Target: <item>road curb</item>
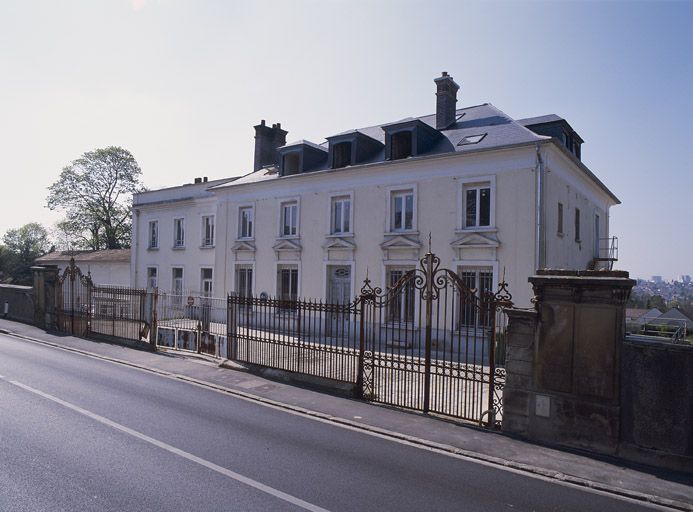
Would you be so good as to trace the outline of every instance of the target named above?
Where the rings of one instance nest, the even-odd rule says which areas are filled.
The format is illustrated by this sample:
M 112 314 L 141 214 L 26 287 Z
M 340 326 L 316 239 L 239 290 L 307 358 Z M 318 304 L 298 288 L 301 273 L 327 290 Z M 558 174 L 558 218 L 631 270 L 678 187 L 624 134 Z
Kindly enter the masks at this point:
M 332 415 L 277 401 L 203 380 L 108 356 L 17 333 L 0 328 L 0 333 L 17 338 L 63 350 L 127 366 L 162 376 L 186 382 L 251 401 L 332 423 L 347 426 L 353 429 L 371 433 L 383 437 L 395 439 L 426 448 L 455 455 L 501 467 L 507 468 L 578 486 L 643 502 L 663 506 L 682 511 L 693 511 L 693 506 L 686 503 L 654 495 L 642 493 L 566 474 L 560 472 L 476 452 L 412 436 Z M 219 367 L 234 371 L 234 369 L 219 363 Z

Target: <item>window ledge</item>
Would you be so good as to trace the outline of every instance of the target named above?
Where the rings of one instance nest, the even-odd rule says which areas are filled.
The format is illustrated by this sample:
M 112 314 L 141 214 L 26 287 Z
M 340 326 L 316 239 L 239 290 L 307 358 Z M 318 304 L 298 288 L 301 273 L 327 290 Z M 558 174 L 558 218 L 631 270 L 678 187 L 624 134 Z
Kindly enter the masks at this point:
M 254 242 L 256 238 L 252 237 L 239 237 L 235 239 L 235 242 Z
M 281 235 L 277 237 L 277 241 L 284 240 L 300 240 L 300 235 L 287 235 L 283 236 Z
M 392 231 L 386 232 L 385 231 L 384 236 L 389 236 L 408 235 L 416 235 L 418 236 L 420 234 L 418 230 L 399 230 L 397 231 Z
M 459 228 L 455 230 L 455 234 L 476 233 L 495 233 L 499 230 L 495 226 L 493 227 L 477 227 Z
M 172 250 L 176 251 L 185 250 L 186 247 L 183 245 L 172 246 Z
M 559 238 L 563 238 L 565 237 L 565 233 L 561 232 L 557 232 L 556 234 Z
M 147 247 L 147 251 L 158 251 L 159 249 L 159 247 Z
M 349 232 L 345 233 L 336 233 L 326 234 L 325 237 L 328 238 L 352 238 L 355 236 L 353 232 Z
M 213 249 L 216 247 L 213 245 L 202 245 L 198 248 L 203 249 Z

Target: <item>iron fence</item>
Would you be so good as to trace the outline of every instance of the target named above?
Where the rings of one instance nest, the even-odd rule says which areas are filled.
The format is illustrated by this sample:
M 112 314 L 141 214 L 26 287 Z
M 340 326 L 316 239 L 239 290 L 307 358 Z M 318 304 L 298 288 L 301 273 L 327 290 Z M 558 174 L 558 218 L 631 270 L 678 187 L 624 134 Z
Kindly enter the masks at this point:
M 195 293 L 181 293 L 159 292 L 156 303 L 156 314 L 157 322 L 156 345 L 161 347 L 206 354 L 224 358 L 228 356 L 227 351 L 226 336 L 227 304 L 225 298 L 208 297 Z
M 91 289 L 90 320 L 89 332 L 138 341 L 142 340 L 146 341 L 149 334 L 150 325 L 146 318 L 145 310 L 146 290 L 142 289 L 114 286 L 92 285 Z
M 354 304 L 327 304 L 321 301 L 307 300 L 286 301 L 273 298 L 263 298 L 229 295 L 228 300 L 228 335 L 231 358 L 238 361 L 355 384 L 357 379 L 359 359 L 359 345 Z

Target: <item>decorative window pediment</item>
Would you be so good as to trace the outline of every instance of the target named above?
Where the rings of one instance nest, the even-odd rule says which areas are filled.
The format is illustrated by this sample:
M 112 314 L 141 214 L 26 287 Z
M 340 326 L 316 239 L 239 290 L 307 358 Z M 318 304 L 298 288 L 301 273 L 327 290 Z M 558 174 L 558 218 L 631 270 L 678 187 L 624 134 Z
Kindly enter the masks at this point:
M 399 236 L 388 237 L 384 242 L 380 244 L 382 249 L 420 249 L 422 246 L 421 242 L 417 239 L 401 235 L 397 235 Z
M 273 248 L 278 255 L 281 253 L 301 253 L 302 247 L 299 241 L 295 239 L 279 239 L 273 246 Z
M 327 240 L 323 246 L 323 248 L 328 249 L 354 250 L 356 248 L 356 244 L 344 238 L 340 237 L 332 237 Z
M 451 246 L 456 249 L 467 248 L 499 248 L 500 242 L 495 234 L 469 233 L 452 242 Z
M 237 241 L 231 248 L 232 252 L 244 251 L 255 252 L 256 250 L 255 244 L 253 242 L 245 241 Z

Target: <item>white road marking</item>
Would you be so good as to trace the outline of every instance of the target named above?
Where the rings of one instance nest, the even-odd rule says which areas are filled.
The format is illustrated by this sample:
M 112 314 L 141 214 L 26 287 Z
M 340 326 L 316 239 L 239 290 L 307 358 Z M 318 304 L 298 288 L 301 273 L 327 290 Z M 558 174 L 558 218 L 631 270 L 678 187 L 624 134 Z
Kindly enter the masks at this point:
M 1 379 L 20 388 L 54 402 L 112 428 L 136 438 L 216 472 L 227 477 L 306 510 L 313 512 L 329 512 L 328 510 L 313 504 L 230 470 L 163 442 L 101 416 L 78 406 L 14 380 L 7 380 L 0 375 Z

